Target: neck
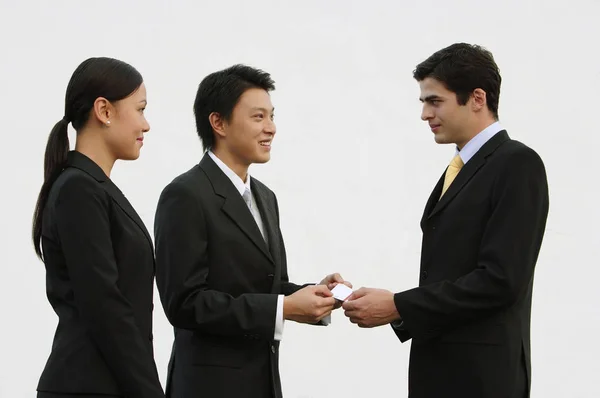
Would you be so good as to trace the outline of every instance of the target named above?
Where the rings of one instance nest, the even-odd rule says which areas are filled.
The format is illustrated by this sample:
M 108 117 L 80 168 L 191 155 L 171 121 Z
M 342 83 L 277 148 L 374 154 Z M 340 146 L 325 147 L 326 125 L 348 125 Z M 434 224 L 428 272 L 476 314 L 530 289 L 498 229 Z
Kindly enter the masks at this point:
M 240 177 L 242 181 L 246 182 L 248 173 L 249 165 L 243 162 L 238 159 L 230 152 L 226 150 L 222 150 L 219 148 L 212 148 L 212 153 L 216 156 Z
M 464 139 L 456 143 L 459 150 L 461 149 L 471 140 L 478 134 L 491 125 L 497 121 L 497 120 L 491 117 L 486 117 L 478 120 L 470 126 L 468 128 L 465 132 Z
M 85 155 L 97 164 L 109 178 L 116 159 L 105 146 L 105 143 L 98 139 L 97 137 L 101 137 L 101 132 L 97 131 L 87 131 L 85 130 L 78 134 L 76 141 L 75 150 Z

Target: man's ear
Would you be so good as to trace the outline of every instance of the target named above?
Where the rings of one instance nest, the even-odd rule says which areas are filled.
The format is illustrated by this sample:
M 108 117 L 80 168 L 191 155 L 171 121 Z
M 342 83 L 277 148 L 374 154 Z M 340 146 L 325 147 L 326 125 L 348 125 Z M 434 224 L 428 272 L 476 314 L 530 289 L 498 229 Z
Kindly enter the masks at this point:
M 473 111 L 478 112 L 486 108 L 487 102 L 486 92 L 480 88 L 476 88 L 473 92 L 471 96 L 471 106 Z
M 218 113 L 216 112 L 212 112 L 209 116 L 209 121 L 214 132 L 218 135 L 223 138 L 226 136 L 225 126 L 226 122 L 222 116 Z

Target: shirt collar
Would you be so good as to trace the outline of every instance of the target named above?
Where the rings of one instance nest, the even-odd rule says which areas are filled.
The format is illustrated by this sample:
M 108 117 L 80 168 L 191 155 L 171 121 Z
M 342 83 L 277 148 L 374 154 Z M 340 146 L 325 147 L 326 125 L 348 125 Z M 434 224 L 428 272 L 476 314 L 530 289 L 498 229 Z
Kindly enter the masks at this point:
M 223 172 L 231 181 L 239 193 L 243 195 L 246 189 L 251 192 L 251 183 L 250 185 L 251 178 L 249 174 L 247 176 L 246 183 L 229 167 L 211 151 L 209 149 L 208 154 L 211 158 Z
M 479 133 L 474 137 L 459 151 L 457 147 L 456 154 L 459 154 L 464 164 L 466 164 L 481 148 L 486 142 L 499 132 L 503 130 L 503 128 L 500 123 L 496 121 Z

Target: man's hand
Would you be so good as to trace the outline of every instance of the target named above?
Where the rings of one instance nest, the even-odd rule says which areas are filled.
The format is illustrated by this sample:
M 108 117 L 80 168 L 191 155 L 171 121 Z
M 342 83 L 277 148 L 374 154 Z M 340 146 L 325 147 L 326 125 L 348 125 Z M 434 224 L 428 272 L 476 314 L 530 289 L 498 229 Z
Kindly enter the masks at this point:
M 347 281 L 345 281 L 339 273 L 335 273 L 333 274 L 327 275 L 320 283 L 320 285 L 326 285 L 330 291 L 332 289 L 338 284 L 344 284 L 350 288 L 352 288 L 353 287 L 351 283 Z
M 325 285 L 308 286 L 299 290 L 293 294 L 284 298 L 284 319 L 304 323 L 315 324 L 325 317 L 331 314 L 336 301 L 333 297 L 331 292 Z
M 345 281 L 339 273 L 333 273 L 335 274 L 330 274 L 325 277 L 320 283 L 320 285 L 326 285 L 330 291 L 331 290 L 338 284 L 343 284 L 351 288 L 353 287 L 349 281 Z M 342 306 L 342 302 L 336 300 L 336 305 L 335 303 L 334 309 L 338 309 Z
M 344 314 L 349 318 L 352 323 L 358 324 L 359 327 L 368 328 L 384 325 L 400 319 L 400 316 L 396 308 L 394 301 L 394 294 L 388 290 L 367 288 L 363 287 L 356 291 L 344 302 L 342 306 L 345 310 Z

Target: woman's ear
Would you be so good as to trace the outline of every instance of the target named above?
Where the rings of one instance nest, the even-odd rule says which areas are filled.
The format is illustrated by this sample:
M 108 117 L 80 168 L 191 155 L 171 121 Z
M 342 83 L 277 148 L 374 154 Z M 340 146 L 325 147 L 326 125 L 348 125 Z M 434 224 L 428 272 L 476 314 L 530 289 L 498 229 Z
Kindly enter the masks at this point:
M 105 126 L 110 126 L 110 120 L 114 113 L 114 109 L 111 103 L 106 99 L 102 97 L 98 97 L 94 102 L 93 107 L 93 111 L 91 116 L 95 118 L 99 123 Z

